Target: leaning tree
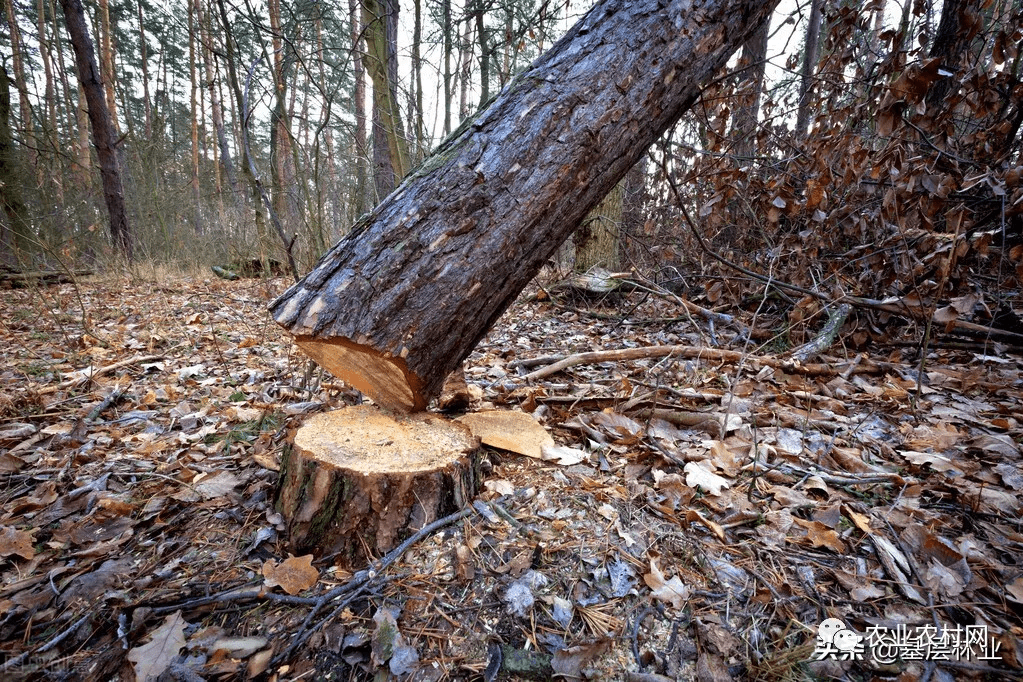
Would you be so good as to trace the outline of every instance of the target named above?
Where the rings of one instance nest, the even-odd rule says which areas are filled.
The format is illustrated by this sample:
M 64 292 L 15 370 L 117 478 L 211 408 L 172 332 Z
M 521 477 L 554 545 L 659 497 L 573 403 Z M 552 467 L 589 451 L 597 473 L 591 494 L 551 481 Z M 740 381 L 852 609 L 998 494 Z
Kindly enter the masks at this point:
M 299 346 L 325 368 L 386 406 L 407 411 L 421 410 L 439 391 L 445 376 L 458 366 L 559 245 L 653 143 L 693 103 L 706 83 L 771 12 L 777 0 L 604 0 L 596 4 L 560 41 L 508 84 L 484 110 L 469 119 L 319 261 L 315 268 L 270 306 L 274 319 L 294 335 Z

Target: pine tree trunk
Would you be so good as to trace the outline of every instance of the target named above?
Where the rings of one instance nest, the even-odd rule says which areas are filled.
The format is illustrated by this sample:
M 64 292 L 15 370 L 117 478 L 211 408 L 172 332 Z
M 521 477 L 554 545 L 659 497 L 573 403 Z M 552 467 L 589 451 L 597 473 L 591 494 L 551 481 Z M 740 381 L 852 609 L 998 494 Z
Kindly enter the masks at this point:
M 188 0 L 187 6 L 188 14 L 189 52 L 190 120 L 191 156 L 190 181 L 193 197 L 193 230 L 197 235 L 203 232 L 199 175 L 199 118 L 198 93 L 197 58 L 196 52 L 195 9 L 193 3 L 197 4 L 199 0 Z
M 0 63 L 0 202 L 6 219 L 0 222 L 0 264 L 14 266 L 19 265 L 19 252 L 27 250 L 31 243 L 31 231 L 26 219 L 25 210 L 20 191 L 19 169 L 16 157 L 10 119 L 11 108 L 10 89 L 10 80 L 5 68 Z
M 153 134 L 153 116 L 149 80 L 147 47 L 144 27 L 145 27 L 142 1 L 138 0 L 137 5 L 137 13 L 139 24 L 139 39 L 140 53 L 139 57 L 142 75 L 144 115 L 145 119 L 144 123 L 145 127 L 144 132 L 145 140 L 151 143 Z M 191 37 L 193 35 L 191 6 L 189 2 L 189 16 L 190 56 L 194 50 Z
M 106 98 L 106 105 L 110 121 L 115 138 L 119 136 L 118 110 L 116 102 L 114 56 L 114 43 L 112 35 L 113 29 L 109 9 L 109 0 L 99 0 L 100 20 L 100 48 L 99 61 L 102 77 L 101 81 Z
M 823 0 L 811 0 L 811 10 L 809 16 L 804 48 L 804 58 L 801 71 L 799 97 L 797 111 L 796 134 L 799 139 L 806 136 L 809 122 L 812 93 L 813 76 L 817 65 L 819 49 L 819 38 Z
M 367 195 L 369 191 L 368 166 L 369 150 L 368 146 L 365 83 L 365 74 L 362 55 L 362 38 L 358 0 L 349 0 L 349 14 L 351 29 L 351 52 L 353 61 L 354 83 L 353 103 L 355 120 L 355 131 L 353 143 L 355 162 L 355 180 L 353 215 L 357 218 L 364 214 L 369 208 L 371 204 Z
M 48 138 L 52 147 L 56 149 L 58 145 L 59 133 L 57 120 L 56 101 L 56 90 L 54 82 L 53 63 L 51 52 L 51 41 L 48 34 L 46 16 L 47 3 L 43 0 L 39 0 L 37 4 L 37 25 L 40 59 L 44 68 L 45 87 L 44 92 L 44 101 L 46 116 L 45 134 Z
M 599 2 L 543 56 L 510 83 L 488 108 L 457 130 L 379 206 L 322 258 L 315 269 L 270 306 L 275 320 L 294 334 L 300 347 L 323 366 L 385 406 L 418 411 L 440 390 L 443 380 L 463 360 L 555 250 L 655 141 L 697 99 L 702 87 L 773 9 L 773 3 L 756 0 L 637 1 L 606 0 Z
M 367 57 L 364 63 L 373 83 L 373 105 L 375 177 L 378 199 L 385 197 L 408 171 L 410 164 L 408 144 L 404 134 L 397 95 L 397 21 L 398 5 L 397 0 L 362 0 L 364 34 L 367 47 Z
M 210 13 L 203 13 L 203 0 L 196 0 L 196 10 L 200 28 L 204 69 L 210 100 L 210 114 L 220 153 L 220 161 L 232 194 L 231 201 L 232 205 L 238 201 L 238 189 L 236 175 L 234 171 L 229 143 L 225 129 L 219 92 L 217 85 L 218 81 L 211 53 L 213 34 Z
M 14 4 L 13 0 L 4 0 L 4 15 L 8 25 L 8 33 L 11 44 L 11 58 L 14 83 L 19 95 L 20 126 L 23 131 L 23 140 L 29 152 L 29 163 L 34 169 L 38 164 L 38 145 L 35 139 L 35 128 L 32 110 L 32 106 L 28 91 L 24 68 L 24 47 L 16 17 Z
M 574 233 L 575 256 L 574 271 L 584 273 L 599 267 L 611 271 L 621 270 L 621 257 L 620 246 L 623 209 L 624 180 L 617 184 L 587 216 Z
M 75 56 L 80 85 L 85 94 L 94 144 L 100 165 L 104 196 L 109 215 L 111 236 L 115 246 L 128 261 L 133 258 L 133 237 L 129 227 L 125 210 L 124 197 L 116 148 L 116 134 L 107 105 L 92 42 L 89 36 L 83 7 L 80 0 L 60 0 Z
M 763 89 L 770 24 L 769 20 L 764 22 L 743 46 L 740 65 L 743 70 L 738 77 L 739 81 L 740 104 L 735 113 L 732 134 L 735 146 L 735 153 L 740 164 L 746 162 L 753 154 L 756 147 L 756 138 L 761 90 Z
M 237 74 L 237 47 L 231 32 L 231 23 L 223 0 L 217 0 L 217 6 L 224 35 L 225 58 L 228 68 L 229 85 L 234 96 L 235 112 L 235 120 L 238 127 L 239 140 L 245 139 L 246 131 L 242 128 L 247 124 L 243 93 Z M 245 144 L 240 144 L 242 172 L 247 180 L 252 197 L 257 236 L 262 246 L 264 242 L 269 236 L 257 179 L 254 174 L 249 150 Z
M 443 70 L 444 112 L 444 133 L 445 137 L 451 133 L 452 127 L 452 109 L 451 105 L 453 97 L 451 62 L 452 54 L 452 47 L 454 40 L 452 33 L 451 8 L 451 0 L 442 0 L 443 44 L 443 57 L 444 61 Z

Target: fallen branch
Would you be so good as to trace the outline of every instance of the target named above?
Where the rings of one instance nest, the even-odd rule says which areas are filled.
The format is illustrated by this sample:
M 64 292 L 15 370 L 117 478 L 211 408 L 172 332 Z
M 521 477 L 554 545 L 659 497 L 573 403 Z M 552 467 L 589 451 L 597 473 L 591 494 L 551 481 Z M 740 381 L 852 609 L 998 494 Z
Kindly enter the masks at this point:
M 849 315 L 851 308 L 850 304 L 842 303 L 829 316 L 827 322 L 819 334 L 809 342 L 795 349 L 791 354 L 791 358 L 801 363 L 821 353 L 832 345 L 839 330 Z
M 0 282 L 8 282 L 12 288 L 25 288 L 31 283 L 43 285 L 74 282 L 76 277 L 90 276 L 96 273 L 91 270 L 75 270 L 71 271 L 32 271 L 20 272 L 16 271 L 0 272 Z
M 793 360 L 781 360 L 773 357 L 748 355 L 738 351 L 704 348 L 685 345 L 670 345 L 588 352 L 570 355 L 552 364 L 527 374 L 524 378 L 527 382 L 544 378 L 572 366 L 605 362 L 614 362 L 674 356 L 680 358 L 708 360 L 725 363 L 736 363 L 744 360 L 753 365 L 760 365 L 813 376 L 829 376 L 838 374 L 844 369 L 831 364 L 809 364 L 803 365 Z M 873 373 L 883 371 L 881 366 L 874 363 L 860 363 L 856 371 L 864 373 Z
M 123 367 L 146 362 L 155 362 L 164 358 L 160 355 L 150 355 L 146 356 L 137 356 L 111 364 L 107 366 L 96 369 L 90 374 L 84 377 L 78 377 L 63 382 L 57 385 L 43 388 L 37 392 L 41 395 L 46 395 L 61 390 L 75 387 L 81 385 L 98 377 L 114 371 Z

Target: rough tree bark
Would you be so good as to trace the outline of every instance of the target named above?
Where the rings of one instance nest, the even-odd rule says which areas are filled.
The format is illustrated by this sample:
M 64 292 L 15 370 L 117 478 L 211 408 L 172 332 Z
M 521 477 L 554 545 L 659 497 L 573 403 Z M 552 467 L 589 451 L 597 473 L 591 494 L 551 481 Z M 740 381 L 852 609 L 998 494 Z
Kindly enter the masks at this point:
M 756 139 L 760 100 L 765 76 L 766 60 L 769 39 L 770 21 L 765 21 L 744 45 L 739 65 L 744 71 L 740 74 L 738 87 L 742 98 L 734 116 L 732 134 L 735 145 L 735 155 L 740 164 L 749 161 L 756 148 Z
M 25 216 L 25 207 L 20 194 L 19 170 L 15 152 L 14 141 L 10 123 L 10 82 L 6 69 L 0 63 L 0 202 L 5 220 L 0 220 L 0 264 L 14 267 L 18 264 L 19 256 L 18 252 L 29 248 L 31 241 L 31 231 Z
M 613 272 L 621 269 L 621 229 L 625 183 L 623 179 L 607 195 L 587 216 L 573 235 L 575 250 L 574 270 L 578 273 L 585 273 L 599 267 Z
M 363 63 L 373 83 L 374 175 L 378 197 L 382 199 L 389 194 L 394 187 L 407 173 L 410 167 L 408 146 L 401 120 L 397 86 L 397 40 L 398 0 L 362 0 L 362 15 L 367 52 Z
M 109 215 L 111 236 L 115 245 L 126 259 L 131 260 L 133 255 L 133 240 L 125 210 L 124 196 L 116 148 L 116 133 L 107 104 L 92 42 L 89 36 L 84 11 L 81 0 L 60 0 L 75 56 L 80 85 L 85 94 L 95 147 L 100 165 L 104 196 Z
M 813 82 L 813 76 L 816 69 L 818 58 L 822 9 L 824 0 L 811 0 L 811 7 L 809 16 L 804 48 L 804 57 L 801 69 L 800 80 L 799 98 L 797 112 L 796 135 L 801 139 L 806 136 L 809 121 Z
M 594 6 L 567 34 L 499 94 L 491 106 L 462 125 L 383 202 L 321 259 L 316 268 L 270 306 L 275 320 L 294 334 L 300 347 L 323 366 L 385 406 L 418 411 L 440 390 L 444 378 L 463 360 L 559 245 L 665 130 L 696 100 L 702 86 L 770 13 L 775 3 L 755 0 L 675 0 L 670 2 L 605 0 Z

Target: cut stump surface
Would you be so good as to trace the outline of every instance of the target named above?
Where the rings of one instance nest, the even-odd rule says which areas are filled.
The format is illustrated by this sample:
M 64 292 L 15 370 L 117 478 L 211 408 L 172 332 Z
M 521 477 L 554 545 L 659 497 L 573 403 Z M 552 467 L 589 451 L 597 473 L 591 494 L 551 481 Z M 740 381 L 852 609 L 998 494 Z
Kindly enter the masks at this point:
M 364 566 L 371 557 L 382 555 L 427 524 L 466 505 L 479 490 L 479 443 L 466 426 L 428 413 L 392 414 L 372 406 L 355 406 L 312 416 L 294 433 L 293 446 L 282 463 L 276 506 L 285 518 L 293 552 L 335 555 L 338 563 L 352 567 Z

